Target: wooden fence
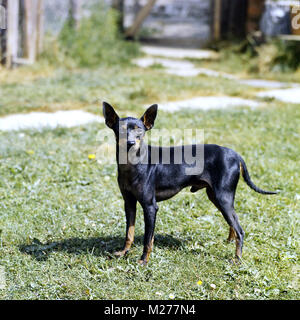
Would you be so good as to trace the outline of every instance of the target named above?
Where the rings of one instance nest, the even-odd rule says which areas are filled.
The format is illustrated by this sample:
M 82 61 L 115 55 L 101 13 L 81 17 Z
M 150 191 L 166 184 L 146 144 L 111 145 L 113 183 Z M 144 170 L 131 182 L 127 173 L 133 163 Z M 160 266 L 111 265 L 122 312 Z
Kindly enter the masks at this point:
M 37 55 L 42 51 L 43 35 L 43 0 L 0 0 L 1 7 L 5 10 L 6 20 L 6 28 L 1 30 L 1 63 L 9 68 L 16 64 L 30 64 L 35 62 Z
M 0 29 L 0 63 L 8 68 L 21 64 L 30 64 L 35 63 L 36 59 L 43 49 L 44 28 L 45 2 L 47 0 L 0 0 L 0 24 L 3 24 Z M 73 21 L 74 28 L 78 28 L 80 20 L 80 11 L 82 0 L 69 0 L 70 16 Z
M 190 43 L 198 47 L 201 41 L 220 40 L 233 37 L 243 37 L 249 32 L 257 30 L 259 19 L 263 10 L 265 0 L 188 0 L 184 1 L 176 0 L 136 0 L 135 2 L 127 0 L 110 0 L 110 4 L 121 13 L 124 19 L 122 24 L 126 38 L 134 38 L 143 24 L 150 29 L 156 30 L 157 35 L 152 31 L 148 36 L 145 32 L 145 40 L 162 38 L 162 43 L 166 44 L 167 37 L 174 38 L 176 43 L 181 40 L 188 44 L 187 40 L 191 37 Z M 56 13 L 61 15 L 60 1 L 56 0 L 0 0 L 0 63 L 8 68 L 21 64 L 33 64 L 43 49 L 44 23 L 49 17 L 49 12 L 54 18 L 56 24 Z M 65 18 L 69 17 L 75 29 L 79 27 L 82 5 L 96 0 L 64 0 L 64 14 Z M 52 11 L 48 9 L 51 3 Z M 131 4 L 139 4 L 138 6 Z

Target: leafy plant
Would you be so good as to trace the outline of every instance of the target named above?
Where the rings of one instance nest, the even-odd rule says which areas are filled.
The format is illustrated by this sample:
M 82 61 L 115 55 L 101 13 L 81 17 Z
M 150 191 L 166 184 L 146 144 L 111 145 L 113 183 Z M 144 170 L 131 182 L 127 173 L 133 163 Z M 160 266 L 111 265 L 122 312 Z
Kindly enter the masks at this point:
M 137 56 L 139 51 L 136 43 L 125 41 L 122 36 L 119 30 L 119 13 L 115 10 L 108 7 L 101 2 L 92 5 L 89 11 L 92 13 L 82 19 L 78 30 L 74 29 L 70 20 L 67 20 L 58 38 L 58 42 L 52 41 L 50 44 L 50 55 L 48 50 L 47 58 L 51 62 L 56 62 L 75 65 L 83 67 L 90 67 L 100 65 L 125 64 L 130 62 L 133 57 Z

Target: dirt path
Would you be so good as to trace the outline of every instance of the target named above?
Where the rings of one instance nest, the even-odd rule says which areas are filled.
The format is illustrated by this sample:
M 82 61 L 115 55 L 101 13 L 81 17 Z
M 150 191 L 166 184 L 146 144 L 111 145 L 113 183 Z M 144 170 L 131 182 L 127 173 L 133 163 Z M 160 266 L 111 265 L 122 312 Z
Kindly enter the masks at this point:
M 205 59 L 214 59 L 218 56 L 214 52 L 207 50 L 169 49 L 171 48 L 145 46 L 141 49 L 148 56 L 134 61 L 135 64 L 143 68 L 146 68 L 158 64 L 165 68 L 165 72 L 171 74 L 184 77 L 192 77 L 200 75 L 204 75 L 212 77 L 221 77 L 225 79 L 237 81 L 239 83 L 253 87 L 266 89 L 266 91 L 259 92 L 257 95 L 258 98 L 265 97 L 270 97 L 284 102 L 293 103 L 300 103 L 300 84 L 282 82 L 259 79 L 242 79 L 234 75 L 205 68 L 197 68 L 191 61 L 183 60 L 188 58 Z M 197 97 L 188 100 L 162 104 L 163 109 L 167 111 L 174 111 L 183 108 L 201 109 L 206 110 L 214 108 L 230 108 L 234 106 L 240 106 L 257 107 L 260 105 L 259 101 L 225 96 L 215 96 L 210 97 Z
M 300 84 L 288 83 L 258 79 L 241 79 L 234 75 L 204 68 L 198 68 L 190 61 L 183 59 L 215 59 L 219 56 L 214 52 L 208 50 L 184 49 L 144 46 L 141 50 L 148 55 L 133 62 L 141 68 L 147 68 L 157 64 L 163 66 L 166 73 L 184 77 L 194 77 L 200 75 L 205 75 L 211 77 L 220 77 L 243 84 L 248 86 L 267 89 L 256 94 L 258 98 L 274 98 L 283 102 L 300 104 Z M 47 113 L 35 112 L 27 114 L 18 114 L 0 118 L 0 131 L 7 131 L 33 129 L 41 130 L 47 128 L 67 127 L 68 128 L 86 124 L 93 122 L 103 122 L 103 118 L 80 110 L 72 111 L 61 111 L 54 113 Z M 185 108 L 190 109 L 200 109 L 204 110 L 217 109 L 226 109 L 234 107 L 243 106 L 254 108 L 261 106 L 261 100 L 256 100 L 244 99 L 239 97 L 221 96 L 213 96 L 205 97 L 202 96 L 182 101 L 160 103 L 160 108 L 165 111 L 170 112 L 178 111 Z

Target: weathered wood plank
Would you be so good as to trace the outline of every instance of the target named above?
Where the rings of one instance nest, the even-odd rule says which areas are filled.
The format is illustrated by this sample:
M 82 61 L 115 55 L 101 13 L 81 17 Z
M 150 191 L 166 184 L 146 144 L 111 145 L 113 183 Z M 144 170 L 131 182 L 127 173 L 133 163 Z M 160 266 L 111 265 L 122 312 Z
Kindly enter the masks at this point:
M 219 39 L 220 41 L 221 33 L 221 12 L 222 0 L 215 0 L 214 3 L 214 40 L 218 41 Z
M 41 54 L 43 50 L 44 34 L 44 0 L 38 0 L 37 9 L 37 46 L 36 44 L 37 50 L 37 55 L 39 55 Z
M 36 59 L 37 47 L 37 16 L 38 0 L 24 0 L 24 5 L 25 15 L 24 14 L 25 21 L 25 41 L 24 56 L 32 63 L 34 63 Z
M 1 8 L 1 16 L 5 18 L 5 28 L 1 28 L 0 31 L 0 56 L 1 58 L 0 63 L 3 65 L 7 64 L 6 63 L 6 50 L 7 40 L 6 42 L 7 34 L 7 27 L 6 29 L 7 21 L 6 13 L 7 5 L 7 0 L 0 0 Z
M 13 64 L 13 60 L 17 57 L 18 51 L 18 38 L 19 32 L 18 28 L 19 16 L 19 1 L 14 0 L 16 1 L 8 1 L 7 4 L 7 19 L 6 50 L 6 59 L 5 64 L 7 68 L 11 68 Z

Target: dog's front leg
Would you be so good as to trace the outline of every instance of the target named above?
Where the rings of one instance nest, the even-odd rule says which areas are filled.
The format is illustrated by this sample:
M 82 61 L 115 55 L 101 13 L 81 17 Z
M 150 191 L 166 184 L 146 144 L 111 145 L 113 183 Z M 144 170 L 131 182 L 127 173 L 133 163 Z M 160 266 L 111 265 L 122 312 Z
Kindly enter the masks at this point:
M 123 256 L 127 254 L 130 249 L 132 244 L 134 240 L 135 225 L 136 213 L 136 205 L 137 201 L 133 195 L 127 193 L 123 193 L 123 196 L 125 204 L 126 224 L 126 236 L 124 245 L 122 250 L 114 253 L 117 256 Z
M 155 201 L 151 204 L 143 205 L 145 226 L 144 244 L 144 248 L 142 256 L 139 262 L 141 265 L 145 265 L 148 263 L 151 251 L 152 251 L 154 239 L 154 232 L 156 219 L 156 215 L 158 210 L 158 206 L 157 206 Z

